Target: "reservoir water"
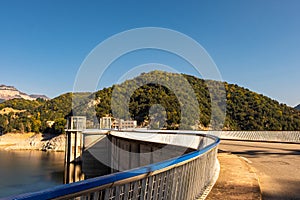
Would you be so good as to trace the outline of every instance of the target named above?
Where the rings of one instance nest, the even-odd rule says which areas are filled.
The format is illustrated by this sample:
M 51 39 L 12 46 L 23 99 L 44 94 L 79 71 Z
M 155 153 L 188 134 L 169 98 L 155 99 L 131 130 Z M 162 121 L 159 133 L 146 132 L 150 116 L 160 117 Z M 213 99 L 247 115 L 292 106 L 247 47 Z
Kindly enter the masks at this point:
M 31 151 L 8 151 L 0 150 L 0 198 L 23 193 L 32 192 L 62 184 L 64 179 L 64 152 L 53 152 Z

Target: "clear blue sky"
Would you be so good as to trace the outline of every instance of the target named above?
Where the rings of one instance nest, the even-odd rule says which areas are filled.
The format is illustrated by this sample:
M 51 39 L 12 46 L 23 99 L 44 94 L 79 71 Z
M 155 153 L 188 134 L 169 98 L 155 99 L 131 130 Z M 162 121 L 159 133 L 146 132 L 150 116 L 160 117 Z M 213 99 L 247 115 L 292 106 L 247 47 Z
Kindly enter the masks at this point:
M 217 65 L 224 80 L 230 83 L 235 83 L 268 96 L 293 107 L 300 102 L 300 0 L 255 0 L 185 1 L 77 1 L 51 0 L 45 1 L 0 0 L 0 50 L 1 84 L 13 85 L 26 93 L 41 93 L 53 97 L 68 91 L 72 91 L 75 77 L 79 67 L 89 52 L 102 41 L 115 34 L 129 29 L 148 26 L 169 28 L 183 33 L 193 38 L 203 46 L 211 56 Z M 119 60 L 120 65 L 139 64 L 146 62 L 163 62 L 168 56 L 152 52 L 147 56 L 137 55 L 133 58 L 121 63 L 122 59 Z M 184 62 L 177 62 L 180 71 L 189 73 Z M 104 85 L 110 85 L 109 80 L 104 80 Z M 136 63 L 127 61 L 137 59 L 141 59 Z M 113 67 L 109 72 L 114 77 Z

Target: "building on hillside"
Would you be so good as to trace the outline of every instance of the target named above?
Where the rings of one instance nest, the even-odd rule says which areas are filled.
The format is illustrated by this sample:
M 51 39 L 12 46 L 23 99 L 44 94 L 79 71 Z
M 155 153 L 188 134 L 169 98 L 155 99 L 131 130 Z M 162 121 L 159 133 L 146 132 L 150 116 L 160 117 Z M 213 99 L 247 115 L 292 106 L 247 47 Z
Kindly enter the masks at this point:
M 136 120 L 132 120 L 114 119 L 112 117 L 104 117 L 100 118 L 100 129 L 133 129 L 137 127 L 137 122 Z
M 116 119 L 113 123 L 112 128 L 115 129 L 133 129 L 137 127 L 137 121 L 135 120 L 130 120 Z

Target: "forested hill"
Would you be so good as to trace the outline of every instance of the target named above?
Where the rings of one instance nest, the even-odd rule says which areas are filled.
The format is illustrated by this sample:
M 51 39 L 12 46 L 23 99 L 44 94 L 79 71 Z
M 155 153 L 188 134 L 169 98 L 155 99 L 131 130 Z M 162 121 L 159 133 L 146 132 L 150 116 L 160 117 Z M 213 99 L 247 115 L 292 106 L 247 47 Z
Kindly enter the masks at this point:
M 122 84 L 103 89 L 93 94 L 85 93 L 80 93 L 74 94 L 68 93 L 47 101 L 43 100 L 33 101 L 19 99 L 9 100 L 0 104 L 0 131 L 4 132 L 25 132 L 29 131 L 40 132 L 51 132 L 58 133 L 62 132 L 66 121 L 66 117 L 73 114 L 80 115 L 87 115 L 89 122 L 96 121 L 94 117 L 99 118 L 108 114 L 112 114 L 111 103 L 112 96 L 117 100 L 114 105 L 114 117 L 118 117 L 126 119 L 131 118 L 137 120 L 139 125 L 148 125 L 149 121 L 154 119 L 149 116 L 149 109 L 153 113 L 157 122 L 153 123 L 168 129 L 187 129 L 194 128 L 208 130 L 206 129 L 241 130 L 299 130 L 300 126 L 300 111 L 278 102 L 267 97 L 236 85 L 214 81 L 205 81 L 194 76 L 177 74 L 158 71 L 152 71 L 154 72 L 144 73 L 134 79 L 126 81 Z M 218 121 L 223 118 L 220 108 L 218 114 L 211 121 L 211 97 L 217 89 L 224 87 L 224 99 L 213 96 L 216 107 L 226 106 L 226 114 L 225 123 L 221 126 Z M 127 99 L 129 104 L 129 115 L 121 109 L 126 105 Z M 72 99 L 76 99 L 76 109 L 72 111 Z M 54 121 L 52 128 L 47 126 L 46 121 Z M 6 108 L 14 108 L 8 112 Z M 190 93 L 191 87 L 194 93 Z M 194 98 L 198 102 L 193 102 Z M 200 116 L 197 115 L 199 109 Z

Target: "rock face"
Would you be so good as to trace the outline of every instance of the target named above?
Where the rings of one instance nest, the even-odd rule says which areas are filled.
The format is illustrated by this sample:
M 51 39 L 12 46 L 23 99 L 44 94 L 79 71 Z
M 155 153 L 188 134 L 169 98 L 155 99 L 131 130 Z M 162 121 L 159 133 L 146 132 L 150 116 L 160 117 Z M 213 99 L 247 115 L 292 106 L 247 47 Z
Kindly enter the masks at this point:
M 13 86 L 0 85 L 0 102 L 3 101 L 16 98 L 21 98 L 29 100 L 34 100 L 38 98 L 42 98 L 48 100 L 49 98 L 44 95 L 27 95 L 27 94 L 22 92 L 18 90 Z
M 33 150 L 52 151 L 65 151 L 65 135 L 59 135 L 54 137 L 50 135 L 40 134 L 31 134 L 33 135 L 27 134 L 6 134 L 2 136 L 0 136 L 0 146 L 1 148 L 1 144 L 6 150 Z
M 14 87 L 12 86 L 0 85 L 0 99 L 9 100 L 9 99 L 18 98 L 22 98 L 30 100 L 34 100 L 35 99 L 31 97 L 26 94 L 21 92 Z
M 53 138 L 47 141 L 44 142 L 46 143 L 43 143 L 42 148 L 41 150 L 46 151 L 65 151 L 65 137 L 64 135 L 60 135 L 58 136 Z

